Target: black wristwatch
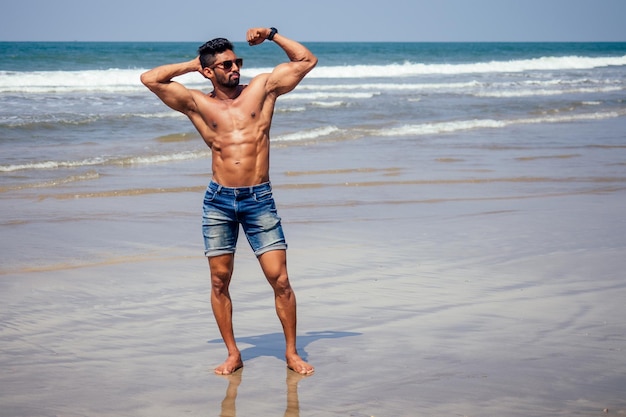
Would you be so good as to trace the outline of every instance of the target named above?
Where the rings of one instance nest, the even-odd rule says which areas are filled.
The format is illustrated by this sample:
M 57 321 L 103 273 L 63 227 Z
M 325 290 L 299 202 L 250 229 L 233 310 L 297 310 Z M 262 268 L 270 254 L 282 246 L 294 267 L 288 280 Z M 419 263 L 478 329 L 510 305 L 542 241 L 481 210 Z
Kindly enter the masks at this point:
M 275 27 L 271 27 L 270 29 L 270 33 L 267 37 L 268 40 L 272 41 L 274 37 L 278 32 L 278 31 Z

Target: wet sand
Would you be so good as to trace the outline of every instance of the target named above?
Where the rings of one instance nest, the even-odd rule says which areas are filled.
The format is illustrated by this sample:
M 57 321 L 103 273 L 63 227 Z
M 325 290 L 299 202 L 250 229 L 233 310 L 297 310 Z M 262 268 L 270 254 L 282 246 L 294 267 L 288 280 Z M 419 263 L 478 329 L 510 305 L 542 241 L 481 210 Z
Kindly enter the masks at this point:
M 288 263 L 299 306 L 299 351 L 317 369 L 314 376 L 294 380 L 283 362 L 283 341 L 270 290 L 242 235 L 232 285 L 235 329 L 246 366 L 237 377 L 225 378 L 213 375 L 212 369 L 226 358 L 209 306 L 208 266 L 202 254 L 199 221 L 202 188 L 207 182 L 199 163 L 147 169 L 129 167 L 126 172 L 47 189 L 34 188 L 3 192 L 3 255 L 0 277 L 1 330 L 0 335 L 0 415 L 5 417 L 66 416 L 378 416 L 578 416 L 626 414 L 625 338 L 626 200 L 625 149 L 480 149 L 428 147 L 412 155 L 381 140 L 365 152 L 358 143 L 343 143 L 341 152 L 332 152 L 334 144 L 274 149 L 273 184 L 289 244 Z

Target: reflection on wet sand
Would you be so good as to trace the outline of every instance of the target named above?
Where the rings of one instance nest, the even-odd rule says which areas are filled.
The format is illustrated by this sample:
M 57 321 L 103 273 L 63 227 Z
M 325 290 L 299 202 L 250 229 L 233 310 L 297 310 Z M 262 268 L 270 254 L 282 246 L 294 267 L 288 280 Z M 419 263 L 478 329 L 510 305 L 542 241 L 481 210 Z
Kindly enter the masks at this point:
M 221 409 L 219 417 L 236 417 L 236 401 L 238 388 L 242 381 L 243 367 L 232 374 L 220 376 L 228 380 L 228 384 L 225 396 L 221 404 Z M 286 379 L 287 391 L 286 408 L 283 417 L 299 417 L 300 413 L 298 394 L 298 381 L 309 376 L 299 374 L 287 368 L 286 369 Z

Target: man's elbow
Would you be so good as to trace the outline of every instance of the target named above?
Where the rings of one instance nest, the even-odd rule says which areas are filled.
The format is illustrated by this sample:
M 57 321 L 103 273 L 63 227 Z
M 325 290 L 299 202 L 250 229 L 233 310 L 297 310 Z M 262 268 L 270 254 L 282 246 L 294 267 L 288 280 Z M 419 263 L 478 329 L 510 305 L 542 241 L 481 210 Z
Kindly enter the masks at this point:
M 160 85 L 160 84 L 156 78 L 151 72 L 152 71 L 148 71 L 140 75 L 140 79 L 141 83 L 151 91 L 155 93 L 159 89 Z
M 310 71 L 316 66 L 318 62 L 318 58 L 314 55 L 311 54 L 311 55 L 304 60 L 308 63 L 306 72 L 308 73 Z
M 150 84 L 154 81 L 150 78 L 149 71 L 147 72 L 145 72 L 140 75 L 140 80 L 142 83 L 144 85 L 149 88 L 150 88 Z

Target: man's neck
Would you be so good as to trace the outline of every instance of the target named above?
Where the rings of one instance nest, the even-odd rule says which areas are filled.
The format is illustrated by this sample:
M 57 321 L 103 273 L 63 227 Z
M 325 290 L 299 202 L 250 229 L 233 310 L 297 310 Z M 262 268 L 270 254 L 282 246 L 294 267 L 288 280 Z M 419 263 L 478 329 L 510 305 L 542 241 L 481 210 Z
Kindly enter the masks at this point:
M 231 100 L 236 99 L 240 95 L 243 90 L 245 86 L 239 85 L 232 88 L 215 88 L 211 94 L 211 96 L 219 100 Z

